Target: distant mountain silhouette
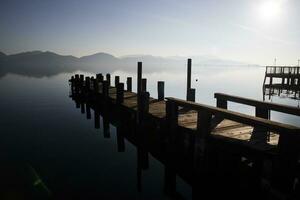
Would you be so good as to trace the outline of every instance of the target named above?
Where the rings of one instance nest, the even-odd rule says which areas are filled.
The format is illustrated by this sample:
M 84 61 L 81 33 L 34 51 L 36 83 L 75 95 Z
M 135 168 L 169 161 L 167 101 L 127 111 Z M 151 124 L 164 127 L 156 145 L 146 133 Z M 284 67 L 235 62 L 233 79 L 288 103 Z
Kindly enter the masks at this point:
M 6 56 L 7 55 L 2 52 L 0 52 L 0 58 L 1 58 Z
M 143 61 L 143 70 L 146 72 L 155 72 L 165 70 L 175 70 L 184 68 L 186 64 L 186 57 L 161 57 L 149 55 L 135 55 L 119 57 L 119 58 L 107 53 L 99 53 L 79 58 L 72 56 L 65 56 L 47 51 L 46 52 L 40 51 L 31 51 L 12 55 L 7 55 L 1 52 L 0 53 L 0 76 L 10 73 L 20 74 L 24 75 L 37 77 L 50 76 L 65 72 L 72 72 L 78 70 L 87 71 L 97 73 L 101 72 L 110 73 L 117 70 L 128 71 L 136 71 L 136 66 L 138 61 Z M 243 66 L 248 64 L 238 62 L 220 59 L 215 57 L 205 56 L 192 57 L 194 66 L 233 66 L 231 65 L 239 66 Z

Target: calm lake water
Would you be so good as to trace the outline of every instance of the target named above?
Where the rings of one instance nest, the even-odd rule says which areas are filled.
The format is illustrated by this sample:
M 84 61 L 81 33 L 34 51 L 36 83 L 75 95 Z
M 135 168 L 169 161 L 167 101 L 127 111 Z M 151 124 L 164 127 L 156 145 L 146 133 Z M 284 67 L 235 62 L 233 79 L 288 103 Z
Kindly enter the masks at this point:
M 87 195 L 91 195 L 95 192 L 100 193 L 104 199 L 168 199 L 163 190 L 164 166 L 150 155 L 150 168 L 142 172 L 142 192 L 137 191 L 137 148 L 125 140 L 126 151 L 122 153 L 117 153 L 116 127 L 110 126 L 111 138 L 103 138 L 103 129 L 94 129 L 94 120 L 88 120 L 75 107 L 75 103 L 69 97 L 70 88 L 67 81 L 74 73 L 65 73 L 54 76 L 40 78 L 28 77 L 12 74 L 8 74 L 0 79 L 1 104 L 0 121 L 1 132 L 0 147 L 3 162 L 24 163 L 33 167 L 50 190 L 67 194 L 72 194 L 78 191 L 86 191 Z M 214 92 L 220 92 L 262 100 L 263 96 L 262 87 L 265 69 L 258 67 L 237 68 L 233 67 L 193 67 L 192 87 L 196 89 L 196 101 L 215 106 Z M 157 97 L 156 86 L 157 81 L 161 80 L 165 81 L 165 96 L 172 96 L 185 99 L 186 75 L 185 67 L 182 71 L 153 73 L 142 75 L 147 78 L 148 90 L 153 97 Z M 273 120 L 300 126 L 300 118 L 294 116 L 272 113 Z M 186 199 L 191 199 L 191 188 L 178 177 L 177 182 L 177 191 Z M 236 104 L 229 104 L 230 109 L 247 113 L 254 114 L 253 108 Z M 114 75 L 120 75 L 121 82 L 125 82 L 127 76 L 133 76 L 133 83 L 136 83 L 136 74 L 118 71 L 112 74 L 112 83 Z M 274 97 L 271 101 L 295 106 L 299 106 L 299 101 Z M 89 73 L 75 72 L 80 73 L 93 75 Z M 133 85 L 133 91 L 137 87 Z

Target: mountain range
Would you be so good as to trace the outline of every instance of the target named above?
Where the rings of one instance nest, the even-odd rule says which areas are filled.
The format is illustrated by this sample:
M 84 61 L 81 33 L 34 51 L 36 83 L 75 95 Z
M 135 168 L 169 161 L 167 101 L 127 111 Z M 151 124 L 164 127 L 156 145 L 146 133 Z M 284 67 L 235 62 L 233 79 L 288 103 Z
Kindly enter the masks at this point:
M 65 72 L 71 72 L 79 70 L 97 73 L 101 72 L 110 73 L 117 70 L 128 71 L 135 71 L 138 60 L 143 62 L 143 68 L 145 72 L 155 72 L 165 70 L 175 70 L 186 66 L 186 57 L 172 56 L 174 57 L 161 57 L 149 55 L 137 55 L 117 57 L 107 53 L 97 53 L 92 55 L 80 57 L 60 55 L 49 51 L 31 51 L 11 55 L 7 55 L 1 52 L 0 53 L 0 77 L 8 73 L 13 73 L 37 77 L 54 75 Z M 226 60 L 211 56 L 193 56 L 193 66 L 249 66 L 249 64 L 228 60 Z

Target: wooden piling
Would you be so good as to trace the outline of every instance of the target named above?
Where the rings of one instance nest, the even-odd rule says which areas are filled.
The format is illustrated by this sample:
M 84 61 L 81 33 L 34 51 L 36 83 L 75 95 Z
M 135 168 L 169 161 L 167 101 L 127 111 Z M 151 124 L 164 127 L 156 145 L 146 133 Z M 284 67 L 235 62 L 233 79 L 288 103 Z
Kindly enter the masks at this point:
M 102 73 L 100 73 L 96 75 L 96 79 L 97 78 L 99 83 L 101 83 L 103 81 L 103 77 Z
M 127 90 L 128 92 L 132 92 L 132 77 L 127 77 L 127 82 L 126 80 L 127 86 Z
M 187 101 L 189 97 L 189 93 L 191 86 L 191 77 L 192 59 L 189 58 L 187 62 L 187 92 L 186 97 Z
M 141 93 L 142 81 L 142 62 L 138 62 L 137 77 L 137 94 L 140 94 Z
M 88 91 L 90 90 L 90 77 L 86 77 L 85 80 L 85 90 Z
M 147 91 L 147 79 L 145 78 L 142 79 L 141 92 L 143 92 Z
M 109 88 L 111 85 L 111 77 L 109 73 L 106 74 L 106 80 Z
M 98 94 L 99 92 L 99 83 L 97 78 L 93 80 L 94 89 L 94 93 Z
M 116 103 L 118 104 L 122 104 L 124 100 L 124 83 L 118 83 L 117 86 L 117 90 Z
M 167 130 L 168 135 L 173 134 L 176 132 L 178 125 L 178 105 L 177 105 L 172 101 L 166 101 L 166 121 L 168 128 L 168 132 Z
M 82 73 L 80 76 L 80 84 L 82 87 L 84 80 L 84 75 Z
M 147 113 L 148 115 L 149 109 L 149 100 L 150 96 L 149 92 L 141 92 L 139 96 L 138 109 L 138 123 L 140 123 L 144 120 L 145 120 Z
M 108 99 L 109 91 L 109 84 L 107 80 L 106 80 L 102 82 L 102 94 L 104 99 L 107 100 Z
M 116 88 L 119 83 L 120 81 L 120 76 L 115 76 L 115 86 Z
M 228 104 L 227 100 L 219 98 L 216 97 L 216 106 L 219 108 L 228 109 Z
M 189 101 L 195 102 L 195 89 L 193 88 L 189 88 L 187 94 L 188 92 L 187 101 Z
M 94 81 L 94 77 L 92 75 L 90 80 L 91 86 L 91 90 L 95 91 L 94 90 L 95 85 Z
M 159 99 L 160 101 L 164 100 L 164 81 L 158 81 L 157 84 L 158 97 L 158 101 Z

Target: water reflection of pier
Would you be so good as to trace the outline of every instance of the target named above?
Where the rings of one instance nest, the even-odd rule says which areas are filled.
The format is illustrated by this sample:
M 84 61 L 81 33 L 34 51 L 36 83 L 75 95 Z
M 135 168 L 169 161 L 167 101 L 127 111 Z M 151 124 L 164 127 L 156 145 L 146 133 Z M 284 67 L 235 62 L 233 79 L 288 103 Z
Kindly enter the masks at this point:
M 265 73 L 265 77 L 263 85 L 263 94 L 264 100 L 267 96 L 270 100 L 272 96 L 275 96 L 286 97 L 294 99 L 300 99 L 300 67 L 296 67 L 274 66 L 267 66 L 266 69 Z

